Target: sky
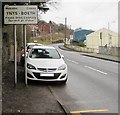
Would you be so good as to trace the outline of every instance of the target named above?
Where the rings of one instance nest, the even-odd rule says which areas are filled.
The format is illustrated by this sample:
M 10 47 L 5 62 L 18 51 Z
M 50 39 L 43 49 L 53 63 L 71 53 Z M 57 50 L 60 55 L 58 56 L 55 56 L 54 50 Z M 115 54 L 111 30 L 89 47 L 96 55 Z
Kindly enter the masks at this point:
M 45 14 L 43 13 L 39 15 L 41 19 L 47 21 L 45 22 L 53 21 L 58 24 L 61 24 L 59 23 L 65 24 L 65 18 L 67 18 L 67 26 L 70 27 L 75 30 L 75 29 L 79 28 L 86 29 L 91 29 L 96 31 L 104 27 L 109 29 L 115 32 L 118 32 L 118 4 L 119 0 L 56 0 L 59 3 L 55 6 L 57 7 L 54 7 L 49 4 L 48 3 L 48 7 L 50 7 L 50 10 L 45 13 Z

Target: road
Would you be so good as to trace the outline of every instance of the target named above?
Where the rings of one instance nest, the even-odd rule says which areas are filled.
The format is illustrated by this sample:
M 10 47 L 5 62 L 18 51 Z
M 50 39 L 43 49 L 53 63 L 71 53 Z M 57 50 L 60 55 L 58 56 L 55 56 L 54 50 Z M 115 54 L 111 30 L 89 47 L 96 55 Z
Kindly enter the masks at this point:
M 5 113 L 60 113 L 64 114 L 64 113 L 63 109 L 68 110 L 67 112 L 75 113 L 90 112 L 96 112 L 113 113 L 117 113 L 118 111 L 118 64 L 115 62 L 107 61 L 90 57 L 84 56 L 77 52 L 68 51 L 59 49 L 58 46 L 60 44 L 54 44 L 53 46 L 57 48 L 64 56 L 64 58 L 68 66 L 68 73 L 69 77 L 68 81 L 66 85 L 57 84 L 40 82 L 32 82 L 32 81 L 28 83 L 28 86 L 25 86 L 24 81 L 24 68 L 18 64 L 18 83 L 15 88 L 14 86 L 13 88 L 14 78 L 14 63 L 12 62 L 7 64 L 7 65 L 6 69 L 3 69 L 2 86 L 2 112 Z M 58 104 L 61 104 L 63 108 L 62 110 L 61 106 Z
M 102 113 L 118 113 L 118 63 L 114 62 L 112 62 L 94 58 L 81 55 L 80 54 L 79 52 L 74 52 L 70 51 L 62 50 L 58 48 L 58 45 L 54 44 L 54 48 L 55 46 L 64 56 L 64 58 L 68 66 L 68 70 L 69 78 L 67 84 L 63 86 L 51 86 L 54 92 L 58 97 L 61 102 L 65 106 L 72 112 L 78 113 L 81 112 L 94 112 L 94 111 L 98 113 L 98 112 Z

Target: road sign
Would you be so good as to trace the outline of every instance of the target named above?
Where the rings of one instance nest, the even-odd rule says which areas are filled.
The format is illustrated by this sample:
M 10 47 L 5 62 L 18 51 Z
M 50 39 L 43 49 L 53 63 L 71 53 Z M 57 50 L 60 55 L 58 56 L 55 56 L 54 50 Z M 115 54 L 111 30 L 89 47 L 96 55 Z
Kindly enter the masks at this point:
M 20 5 L 22 6 L 18 5 L 5 5 L 4 8 L 4 24 L 37 24 L 38 20 L 38 9 L 36 5 L 24 5 L 26 6 Z

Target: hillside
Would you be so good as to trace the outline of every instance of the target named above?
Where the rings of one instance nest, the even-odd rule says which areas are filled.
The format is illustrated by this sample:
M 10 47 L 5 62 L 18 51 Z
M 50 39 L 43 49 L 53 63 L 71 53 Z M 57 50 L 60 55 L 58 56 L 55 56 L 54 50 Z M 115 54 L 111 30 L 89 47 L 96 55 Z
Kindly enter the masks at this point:
M 33 43 L 33 39 L 34 40 L 41 41 L 39 40 L 46 42 L 50 42 L 48 41 L 53 42 L 59 40 L 63 40 L 65 37 L 65 25 L 63 24 L 56 24 L 55 22 L 49 21 L 49 23 L 46 22 L 42 20 L 43 21 L 39 21 L 37 25 L 30 25 L 29 27 L 32 32 L 31 40 L 30 41 L 32 40 Z M 73 33 L 73 29 L 72 31 L 69 27 L 66 27 L 66 37 L 69 38 L 69 36 Z

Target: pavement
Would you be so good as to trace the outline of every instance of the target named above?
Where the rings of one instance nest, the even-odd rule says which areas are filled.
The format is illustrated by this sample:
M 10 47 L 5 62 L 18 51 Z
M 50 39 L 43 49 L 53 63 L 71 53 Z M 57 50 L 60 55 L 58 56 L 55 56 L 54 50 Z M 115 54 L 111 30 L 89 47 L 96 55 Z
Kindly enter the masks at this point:
M 81 55 L 92 57 L 105 60 L 116 62 L 120 63 L 120 57 L 113 56 L 109 55 L 100 54 L 96 53 L 88 53 L 80 52 Z M 71 51 L 76 51 L 65 47 L 64 46 L 64 45 L 59 45 L 59 48 L 64 50 Z M 77 50 L 77 52 L 78 52 L 78 51 Z
M 2 68 L 0 68 L 0 115 L 2 112 Z M 0 48 L 0 67 L 2 67 L 2 48 Z
M 8 65 L 4 67 L 2 73 L 3 73 L 2 80 L 2 106 L 0 112 L 2 112 L 2 114 L 6 115 L 10 114 L 17 115 L 21 113 L 23 114 L 23 115 L 27 113 L 28 115 L 30 114 L 32 115 L 41 113 L 49 115 L 55 114 L 65 115 L 65 112 L 53 94 L 53 93 L 50 88 L 50 86 L 54 85 L 55 86 L 60 86 L 60 84 L 51 82 L 47 83 L 47 82 L 28 81 L 28 85 L 26 86 L 24 82 L 25 80 L 24 71 L 24 67 L 22 67 L 19 63 L 17 66 L 17 83 L 15 87 L 14 84 L 14 79 L 15 81 L 14 74 L 14 63 L 12 62 L 7 62 L 6 65 Z M 1 99 L 0 101 L 1 103 Z

